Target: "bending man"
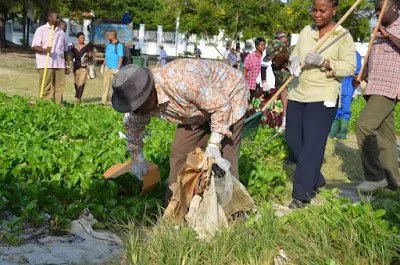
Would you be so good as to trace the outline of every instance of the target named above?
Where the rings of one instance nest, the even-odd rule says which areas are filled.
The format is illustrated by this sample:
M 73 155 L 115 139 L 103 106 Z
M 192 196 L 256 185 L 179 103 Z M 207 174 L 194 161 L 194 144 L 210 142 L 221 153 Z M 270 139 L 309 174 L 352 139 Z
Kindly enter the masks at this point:
M 147 163 L 143 156 L 143 138 L 145 127 L 150 121 L 150 116 L 160 116 L 171 122 L 178 124 L 176 135 L 171 147 L 169 185 L 176 181 L 178 174 L 185 164 L 187 154 L 199 147 L 203 149 L 207 148 L 208 153 L 214 154 L 220 152 L 231 164 L 231 174 L 238 178 L 238 160 L 245 113 L 248 107 L 249 91 L 244 78 L 241 72 L 222 62 L 203 60 L 180 59 L 172 62 L 161 68 L 150 69 L 129 65 L 118 72 L 113 81 L 113 90 L 112 103 L 115 110 L 126 113 L 124 119 L 128 141 L 128 149 L 131 153 L 134 162 L 132 170 L 133 174 L 140 179 L 147 173 Z M 166 195 L 166 203 L 168 202 L 172 194 L 169 190 Z

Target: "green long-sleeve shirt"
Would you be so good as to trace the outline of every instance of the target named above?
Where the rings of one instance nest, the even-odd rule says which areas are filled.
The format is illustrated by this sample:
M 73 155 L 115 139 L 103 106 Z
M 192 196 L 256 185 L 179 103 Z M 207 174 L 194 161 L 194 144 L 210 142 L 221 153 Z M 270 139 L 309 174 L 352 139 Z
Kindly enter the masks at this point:
M 347 30 L 340 26 L 318 51 L 324 58 L 329 60 L 332 71 L 325 71 L 318 67 L 307 65 L 303 68 L 301 75 L 293 80 L 289 88 L 288 99 L 300 102 L 336 102 L 340 91 L 341 79 L 347 76 L 353 75 L 356 68 L 356 51 L 352 36 Z M 310 26 L 306 26 L 300 33 L 298 43 L 291 56 L 295 55 L 299 56 L 301 61 L 304 61 L 305 57 L 313 48 L 316 44 L 319 38 L 319 33 L 317 28 Z

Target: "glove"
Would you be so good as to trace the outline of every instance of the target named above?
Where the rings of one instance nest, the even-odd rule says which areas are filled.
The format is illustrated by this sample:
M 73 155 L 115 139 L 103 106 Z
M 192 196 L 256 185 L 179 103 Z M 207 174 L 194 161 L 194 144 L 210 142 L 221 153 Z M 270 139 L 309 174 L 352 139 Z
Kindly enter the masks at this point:
M 263 91 L 265 92 L 270 91 L 270 89 L 267 82 L 265 80 L 262 85 Z
M 205 151 L 205 158 L 213 157 L 217 159 L 221 158 L 220 145 L 224 136 L 218 133 L 214 132 L 212 132 L 210 137 L 208 145 Z
M 300 60 L 299 56 L 295 55 L 293 55 L 289 57 L 290 64 L 288 68 L 289 68 L 290 74 L 296 77 L 298 77 L 300 74 L 301 73 Z
M 102 74 L 104 74 L 104 65 L 101 65 L 100 72 Z
M 322 65 L 324 62 L 324 57 L 317 53 L 311 52 L 310 53 L 309 52 L 305 58 L 305 63 L 311 65 L 318 66 L 318 67 Z
M 148 164 L 146 160 L 144 159 L 143 154 L 139 154 L 136 160 L 134 162 L 133 160 L 132 169 L 132 173 L 136 176 L 138 180 L 142 181 L 143 180 L 143 176 L 147 174 L 148 172 Z

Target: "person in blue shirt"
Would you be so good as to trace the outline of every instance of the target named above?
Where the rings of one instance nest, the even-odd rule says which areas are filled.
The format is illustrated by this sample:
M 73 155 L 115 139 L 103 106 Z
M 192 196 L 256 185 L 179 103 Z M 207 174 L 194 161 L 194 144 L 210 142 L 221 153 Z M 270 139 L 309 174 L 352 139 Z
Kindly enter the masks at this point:
M 103 88 L 102 99 L 101 104 L 106 105 L 111 95 L 112 87 L 112 81 L 113 77 L 119 70 L 122 66 L 124 53 L 124 45 L 118 41 L 117 36 L 117 31 L 112 30 L 107 33 L 108 42 L 105 48 L 105 59 L 101 68 L 101 72 L 104 76 L 103 83 Z
M 163 45 L 160 45 L 160 50 L 159 59 L 160 65 L 161 67 L 167 64 L 167 54 L 165 50 Z
M 342 80 L 341 91 L 341 104 L 337 111 L 335 119 L 330 130 L 329 137 L 335 139 L 346 139 L 347 136 L 348 126 L 351 116 L 351 105 L 353 98 L 354 93 L 354 89 L 352 83 L 354 76 L 348 76 Z M 356 57 L 357 61 L 356 66 L 355 76 L 357 76 L 361 68 L 361 62 L 362 58 L 360 54 L 356 51 Z
M 131 16 L 129 12 L 130 11 L 126 11 L 123 16 L 122 21 L 123 24 L 130 24 L 132 21 Z

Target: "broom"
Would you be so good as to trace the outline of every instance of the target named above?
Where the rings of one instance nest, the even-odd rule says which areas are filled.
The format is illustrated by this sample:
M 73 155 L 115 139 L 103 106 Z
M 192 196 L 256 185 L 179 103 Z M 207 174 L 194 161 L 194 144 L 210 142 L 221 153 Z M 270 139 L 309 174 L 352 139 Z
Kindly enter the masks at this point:
M 245 121 L 244 128 L 243 137 L 249 140 L 254 140 L 256 134 L 259 126 L 262 114 L 270 105 L 270 104 L 276 100 L 294 78 L 292 75 L 286 81 L 279 89 L 267 102 L 263 108 L 258 112 L 249 117 Z M 321 38 L 316 44 L 312 50 L 312 52 L 317 52 L 328 39 L 334 34 L 336 30 L 348 17 L 356 8 L 363 0 L 357 0 L 335 25 L 333 29 L 332 29 Z M 303 62 L 300 67 L 303 68 L 305 64 Z

